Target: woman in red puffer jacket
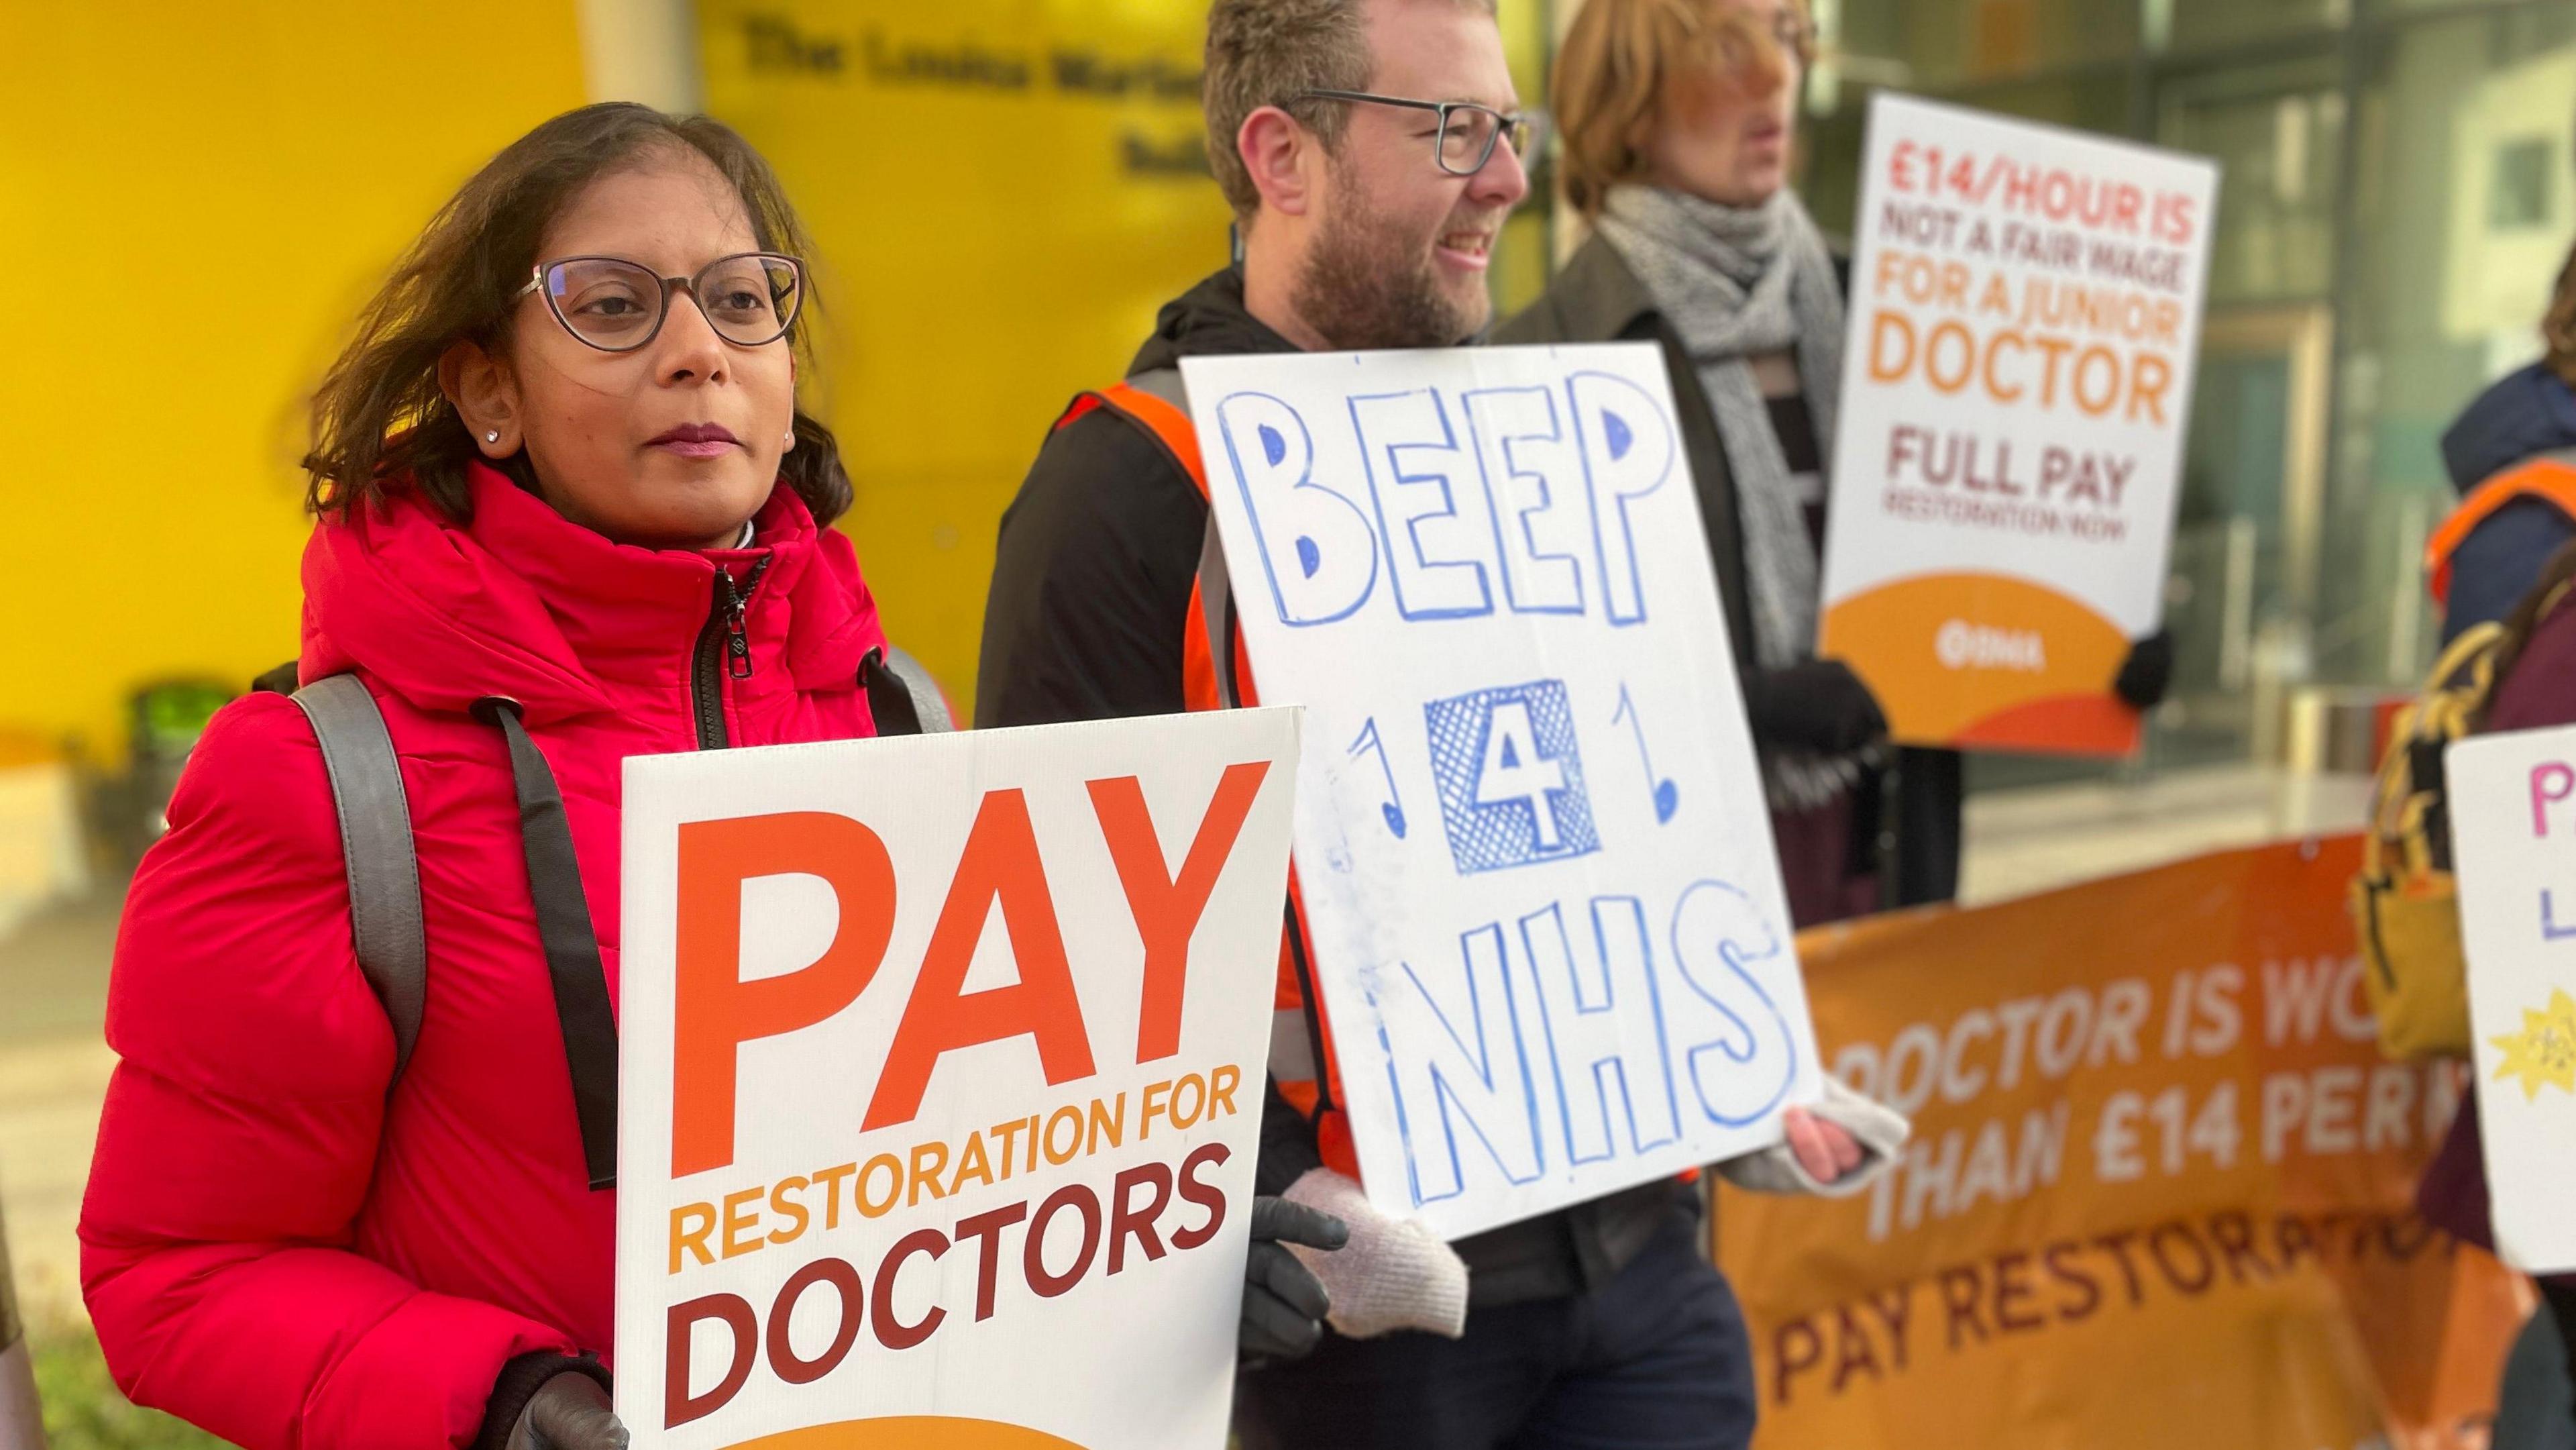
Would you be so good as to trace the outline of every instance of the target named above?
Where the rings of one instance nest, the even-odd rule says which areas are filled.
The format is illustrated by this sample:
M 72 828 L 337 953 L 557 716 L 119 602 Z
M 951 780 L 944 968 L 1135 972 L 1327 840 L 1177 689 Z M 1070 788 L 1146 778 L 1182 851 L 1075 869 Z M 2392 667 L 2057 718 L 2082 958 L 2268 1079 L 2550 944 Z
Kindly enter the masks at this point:
M 300 677 L 354 672 L 383 710 L 398 755 L 417 843 L 429 972 L 418 1046 L 396 1082 L 394 1033 L 355 958 L 340 834 L 314 731 L 288 698 L 256 694 L 223 710 L 200 743 L 132 889 L 116 951 L 107 1034 L 122 1058 L 109 1092 L 81 1227 L 85 1297 L 118 1384 L 130 1395 L 248 1447 L 622 1446 L 605 1397 L 612 1314 L 613 1191 L 591 1187 L 554 983 L 534 915 L 510 745 L 532 743 L 559 790 L 597 947 L 592 999 L 613 1001 L 618 960 L 620 764 L 628 755 L 873 735 L 859 673 L 884 640 L 848 541 L 825 527 L 851 500 L 831 434 L 795 407 L 801 236 L 775 178 L 745 142 L 718 123 L 605 104 L 556 117 L 501 153 L 440 212 L 366 316 L 317 398 Z

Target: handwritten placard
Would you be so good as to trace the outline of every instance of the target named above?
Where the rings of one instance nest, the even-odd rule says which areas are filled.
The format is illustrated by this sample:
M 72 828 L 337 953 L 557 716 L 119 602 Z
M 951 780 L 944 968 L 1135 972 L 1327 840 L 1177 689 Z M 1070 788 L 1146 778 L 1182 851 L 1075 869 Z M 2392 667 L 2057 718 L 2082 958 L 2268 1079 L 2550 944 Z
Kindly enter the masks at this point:
M 1618 345 L 1186 360 L 1183 370 L 1260 700 L 1308 708 L 1294 844 L 1321 994 L 1366 1187 L 1377 1204 L 1458 1237 L 1779 1140 L 1778 1113 L 1816 1095 L 1820 1081 L 1758 774 L 1668 384 L 1655 347 Z

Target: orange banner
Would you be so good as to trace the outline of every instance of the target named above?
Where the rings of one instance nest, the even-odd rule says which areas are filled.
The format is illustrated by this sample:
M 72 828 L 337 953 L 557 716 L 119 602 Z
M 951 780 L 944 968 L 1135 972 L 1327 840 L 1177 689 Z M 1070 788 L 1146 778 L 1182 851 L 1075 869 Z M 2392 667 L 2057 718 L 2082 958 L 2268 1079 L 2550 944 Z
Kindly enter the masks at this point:
M 2516 1276 L 2411 1214 L 2412 1187 L 2460 1098 L 2456 1072 L 2380 1059 L 2341 900 L 2359 845 L 2347 839 L 2231 852 L 1980 910 L 1923 912 L 1805 934 L 1799 944 L 1822 1051 L 1838 1076 L 1912 1114 L 1916 1133 L 1899 1167 L 1860 1197 L 1837 1201 L 1721 1193 L 1718 1255 L 1743 1302 L 1755 1340 L 1764 1447 L 2223 1447 L 2227 1450 L 2483 1447 L 2503 1360 L 2527 1294 Z

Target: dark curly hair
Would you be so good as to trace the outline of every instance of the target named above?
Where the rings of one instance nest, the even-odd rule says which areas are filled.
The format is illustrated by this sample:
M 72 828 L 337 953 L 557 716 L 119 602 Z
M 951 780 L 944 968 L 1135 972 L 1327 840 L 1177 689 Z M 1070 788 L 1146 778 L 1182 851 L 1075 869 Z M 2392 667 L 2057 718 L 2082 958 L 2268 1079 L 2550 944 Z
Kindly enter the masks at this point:
M 2572 250 L 2557 281 L 2552 301 L 2543 319 L 2541 330 L 2545 348 L 2546 365 L 2560 380 L 2576 388 L 2576 250 Z
M 761 250 L 806 254 L 810 246 L 774 172 L 741 135 L 707 116 L 673 116 L 637 103 L 595 104 L 556 116 L 501 151 L 440 208 L 360 317 L 355 336 L 324 376 L 313 400 L 307 507 L 317 515 L 343 515 L 365 503 L 378 503 L 403 480 L 459 523 L 471 514 L 466 469 L 481 456 L 469 431 L 438 385 L 439 359 L 460 340 L 498 351 L 546 227 L 585 186 L 657 150 L 685 148 L 710 162 L 740 196 Z M 837 519 L 852 502 L 852 487 L 831 432 L 800 409 L 794 415 L 795 446 L 782 460 L 781 475 L 821 524 Z M 523 452 L 498 465 L 525 487 L 536 483 Z M 810 372 L 809 331 L 802 319 L 789 340 Z M 814 311 L 809 278 L 805 316 Z

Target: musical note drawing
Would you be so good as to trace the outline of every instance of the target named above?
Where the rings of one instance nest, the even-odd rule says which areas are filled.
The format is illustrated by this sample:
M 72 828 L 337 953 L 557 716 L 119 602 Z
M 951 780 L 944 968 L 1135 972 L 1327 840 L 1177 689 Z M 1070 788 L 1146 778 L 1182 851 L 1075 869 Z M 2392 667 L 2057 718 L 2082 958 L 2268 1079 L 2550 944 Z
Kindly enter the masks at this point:
M 1657 776 L 1642 728 L 1642 721 L 1633 703 L 1627 686 L 1623 683 L 1620 691 L 1618 708 L 1611 721 L 1614 725 L 1624 718 L 1631 726 L 1648 779 L 1653 782 L 1653 799 L 1659 824 L 1669 823 L 1678 809 L 1678 786 L 1672 779 Z
M 1392 833 L 1400 840 L 1407 835 L 1408 822 L 1400 801 L 1388 754 L 1379 735 L 1375 720 L 1371 715 L 1349 750 L 1349 757 L 1355 760 L 1373 751 L 1379 760 L 1387 791 L 1387 799 L 1381 803 L 1381 813 Z

